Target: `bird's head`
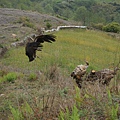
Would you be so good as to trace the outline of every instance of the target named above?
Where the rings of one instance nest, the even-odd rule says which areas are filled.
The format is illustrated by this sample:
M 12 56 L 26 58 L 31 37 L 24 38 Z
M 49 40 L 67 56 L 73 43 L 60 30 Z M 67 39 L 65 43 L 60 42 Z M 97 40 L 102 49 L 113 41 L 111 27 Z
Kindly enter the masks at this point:
M 85 61 L 86 65 L 89 66 L 89 62 L 87 61 Z
M 95 70 L 91 70 L 91 74 L 93 75 L 97 72 Z

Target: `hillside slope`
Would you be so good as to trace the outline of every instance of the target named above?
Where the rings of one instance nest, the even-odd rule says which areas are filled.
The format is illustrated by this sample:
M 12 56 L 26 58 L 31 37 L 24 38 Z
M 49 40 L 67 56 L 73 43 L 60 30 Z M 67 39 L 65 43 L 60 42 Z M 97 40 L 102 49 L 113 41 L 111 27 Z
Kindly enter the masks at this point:
M 41 25 L 42 26 L 46 25 L 45 24 L 45 21 L 48 21 L 46 20 L 50 21 L 54 28 L 55 27 L 58 25 L 66 25 L 70 24 L 69 22 L 64 20 L 60 19 L 59 18 L 44 14 L 41 14 L 37 12 L 28 11 L 16 9 L 4 8 L 0 8 L 0 23 L 1 25 L 6 24 L 11 24 L 15 22 L 15 21 L 19 19 L 19 17 L 24 17 L 22 16 L 29 17 L 30 19 L 33 23 L 37 23 Z
M 51 26 L 51 28 L 55 28 L 59 25 L 69 25 L 73 23 L 54 17 L 49 15 L 43 14 L 41 14 L 37 12 L 27 11 L 15 9 L 4 8 L 0 8 L 0 29 L 1 27 L 0 36 L 0 43 L 8 43 L 8 41 L 13 41 L 12 36 L 11 36 L 13 33 L 17 35 L 18 39 L 19 40 L 25 37 L 25 36 L 34 32 L 36 32 L 37 28 L 43 27 L 46 28 L 46 24 L 48 24 L 48 22 Z M 26 24 L 26 26 L 24 25 L 22 24 Z M 26 23 L 27 22 L 29 23 Z

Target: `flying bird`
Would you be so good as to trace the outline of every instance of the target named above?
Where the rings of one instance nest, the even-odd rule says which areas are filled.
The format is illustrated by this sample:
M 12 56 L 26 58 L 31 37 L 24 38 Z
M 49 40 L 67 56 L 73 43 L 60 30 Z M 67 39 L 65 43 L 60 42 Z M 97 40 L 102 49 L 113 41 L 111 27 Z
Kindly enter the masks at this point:
M 37 49 L 39 51 L 43 50 L 41 48 L 43 47 L 42 43 L 47 42 L 51 43 L 57 41 L 55 40 L 56 36 L 52 34 L 47 34 L 49 35 L 42 35 L 34 36 L 36 35 L 32 36 L 32 39 L 30 36 L 29 40 L 26 45 L 25 50 L 26 56 L 28 56 L 29 60 L 29 62 L 33 61 L 36 57 L 36 53 Z

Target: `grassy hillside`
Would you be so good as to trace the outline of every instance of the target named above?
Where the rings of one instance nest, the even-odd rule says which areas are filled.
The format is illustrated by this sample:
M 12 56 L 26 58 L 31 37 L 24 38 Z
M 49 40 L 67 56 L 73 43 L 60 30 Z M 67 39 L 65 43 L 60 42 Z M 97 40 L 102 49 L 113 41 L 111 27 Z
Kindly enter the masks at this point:
M 37 70 L 37 69 L 41 70 L 46 66 L 48 66 L 55 63 L 59 65 L 59 66 L 68 70 L 69 72 L 78 64 L 84 63 L 85 59 L 86 60 L 90 62 L 90 66 L 98 70 L 106 67 L 110 67 L 112 63 L 118 63 L 120 53 L 120 45 L 118 40 L 113 38 L 109 36 L 105 33 L 96 31 L 82 30 L 63 30 L 56 33 L 54 34 L 58 37 L 57 38 L 56 42 L 52 43 L 53 44 L 45 43 L 44 42 L 44 46 L 42 52 L 37 52 L 37 55 L 41 58 L 36 58 L 36 60 L 30 63 L 29 64 L 28 59 L 25 55 L 24 47 L 15 48 L 9 49 L 11 50 L 7 53 L 6 58 L 1 60 L 2 64 L 13 66 L 13 64 L 16 68 L 25 69 L 26 69 L 26 66 L 29 69 Z
M 109 87 L 102 86 L 98 83 L 92 84 L 85 84 L 82 89 L 78 88 L 75 83 L 70 76 L 71 73 L 75 67 L 79 64 L 84 64 L 85 60 L 89 61 L 90 65 L 88 71 L 93 69 L 98 70 L 105 68 L 111 68 L 115 66 L 120 60 L 120 41 L 107 35 L 106 33 L 98 31 L 86 30 L 70 29 L 72 30 L 62 30 L 54 33 L 57 38 L 56 42 L 52 43 L 44 43 L 44 46 L 42 52 L 37 51 L 37 55 L 41 58 L 37 58 L 32 62 L 28 62 L 28 58 L 25 55 L 25 47 L 9 48 L 9 50 L 1 60 L 0 64 L 1 68 L 0 75 L 0 101 L 1 99 L 0 108 L 0 117 L 5 120 L 17 120 L 28 119 L 35 120 L 50 119 L 69 120 L 73 120 L 98 119 L 108 119 L 113 120 L 120 117 L 119 105 L 120 95 L 120 91 L 119 84 L 120 78 L 119 73 L 117 78 L 113 80 Z M 117 81 L 117 85 L 113 84 Z M 13 81 L 10 80 L 12 76 Z

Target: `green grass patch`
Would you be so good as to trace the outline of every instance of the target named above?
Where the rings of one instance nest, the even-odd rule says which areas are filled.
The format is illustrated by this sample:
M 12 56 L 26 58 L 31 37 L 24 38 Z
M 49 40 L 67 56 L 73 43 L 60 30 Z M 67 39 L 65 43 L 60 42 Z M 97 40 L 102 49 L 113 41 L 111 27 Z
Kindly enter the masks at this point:
M 13 72 L 9 73 L 7 75 L 3 76 L 4 81 L 13 82 L 17 79 L 17 74 Z
M 30 75 L 29 73 L 28 80 L 31 81 L 35 81 L 37 79 L 37 75 L 35 73 L 31 73 Z
M 86 60 L 89 61 L 90 65 L 90 68 L 99 70 L 100 69 L 107 67 L 110 67 L 112 63 L 118 63 L 119 59 L 120 51 L 120 43 L 118 40 L 111 37 L 106 34 L 107 33 L 102 32 L 86 30 L 61 30 L 58 32 L 54 34 L 58 37 L 57 38 L 56 42 L 52 43 L 43 43 L 43 48 L 42 52 L 39 52 L 38 50 L 37 54 L 40 58 L 41 59 L 37 58 L 32 62 L 28 62 L 28 59 L 26 55 L 25 54 L 25 49 L 24 47 L 14 48 L 10 49 L 8 53 L 9 55 L 8 57 L 1 59 L 2 64 L 9 66 L 7 65 L 13 66 L 13 65 L 17 68 L 19 68 L 31 71 L 42 70 L 47 67 L 51 65 L 56 64 L 62 68 L 68 70 L 69 72 L 73 70 L 76 65 L 80 64 L 84 64 L 85 59 Z

